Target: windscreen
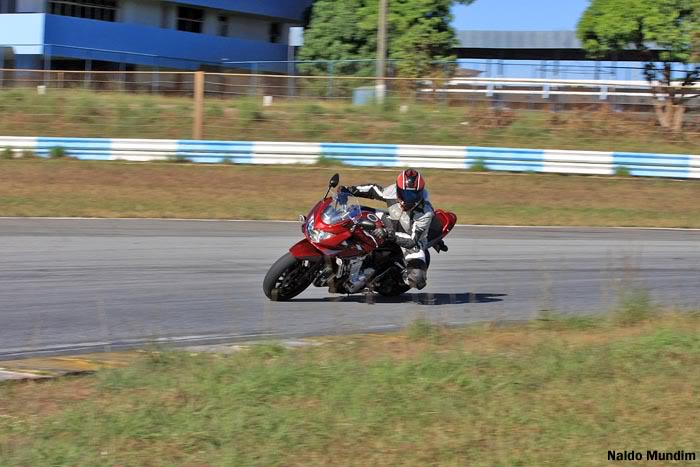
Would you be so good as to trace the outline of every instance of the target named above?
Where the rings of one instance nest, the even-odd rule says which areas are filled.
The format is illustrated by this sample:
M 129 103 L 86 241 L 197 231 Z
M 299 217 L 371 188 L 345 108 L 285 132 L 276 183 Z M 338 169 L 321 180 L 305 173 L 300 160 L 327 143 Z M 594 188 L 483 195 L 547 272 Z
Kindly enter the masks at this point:
M 333 225 L 350 220 L 355 221 L 361 217 L 361 208 L 355 197 L 345 193 L 336 193 L 333 198 L 333 202 L 327 206 L 321 214 L 321 218 L 323 222 L 329 225 Z

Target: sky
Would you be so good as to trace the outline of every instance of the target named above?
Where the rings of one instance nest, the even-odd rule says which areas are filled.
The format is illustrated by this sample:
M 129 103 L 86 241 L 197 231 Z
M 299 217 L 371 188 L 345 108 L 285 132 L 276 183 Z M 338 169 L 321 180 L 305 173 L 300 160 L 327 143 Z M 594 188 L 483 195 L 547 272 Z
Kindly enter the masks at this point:
M 574 30 L 582 13 L 588 6 L 590 0 L 476 0 L 473 4 L 466 6 L 461 5 L 454 8 L 455 21 L 453 26 L 458 30 Z

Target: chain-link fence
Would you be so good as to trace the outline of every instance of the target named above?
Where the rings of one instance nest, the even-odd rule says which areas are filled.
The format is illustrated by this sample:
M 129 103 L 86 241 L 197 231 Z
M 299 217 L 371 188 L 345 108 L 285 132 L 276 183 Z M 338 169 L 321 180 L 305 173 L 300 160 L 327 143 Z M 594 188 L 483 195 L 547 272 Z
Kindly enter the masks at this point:
M 0 126 L 3 135 L 158 138 L 281 141 L 324 141 L 533 147 L 542 148 L 641 151 L 697 152 L 700 122 L 691 99 L 681 131 L 672 132 L 658 126 L 657 113 L 664 104 L 645 81 L 557 80 L 430 76 L 420 79 L 387 78 L 378 84 L 372 77 L 278 75 L 244 73 L 167 72 L 35 71 L 6 69 L 0 72 Z

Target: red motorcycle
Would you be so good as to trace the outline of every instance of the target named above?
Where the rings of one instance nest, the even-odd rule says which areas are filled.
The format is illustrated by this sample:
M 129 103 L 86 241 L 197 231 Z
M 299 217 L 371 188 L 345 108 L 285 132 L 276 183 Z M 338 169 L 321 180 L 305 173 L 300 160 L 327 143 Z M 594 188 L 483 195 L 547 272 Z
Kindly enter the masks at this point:
M 300 216 L 305 239 L 292 246 L 289 251 L 272 265 L 264 279 L 263 288 L 265 294 L 271 301 L 288 301 L 303 292 L 312 284 L 317 287 L 329 287 L 329 293 L 350 294 L 367 291 L 389 297 L 401 295 L 412 288 L 403 281 L 403 273 L 406 266 L 401 248 L 393 242 L 374 239 L 371 233 L 376 229 L 385 227 L 384 220 L 389 222 L 390 212 L 360 205 L 354 197 L 344 192 L 336 192 L 332 197 L 327 196 L 339 183 L 339 175 L 335 174 L 330 180 L 328 190 L 321 201 L 314 206 L 307 216 Z M 455 214 L 437 209 L 429 231 L 426 260 L 430 264 L 429 248 L 433 247 L 439 253 L 445 236 L 454 228 L 457 218 Z

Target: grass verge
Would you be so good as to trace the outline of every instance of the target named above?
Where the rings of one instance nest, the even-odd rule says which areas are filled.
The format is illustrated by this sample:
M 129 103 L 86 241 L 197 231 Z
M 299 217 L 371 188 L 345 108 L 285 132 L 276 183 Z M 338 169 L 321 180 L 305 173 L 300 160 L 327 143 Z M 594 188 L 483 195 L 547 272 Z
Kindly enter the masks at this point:
M 398 335 L 337 337 L 322 346 L 291 351 L 273 344 L 230 356 L 153 352 L 135 365 L 122 369 L 101 371 L 94 377 L 0 386 L 0 463 L 4 466 L 45 465 L 223 465 L 607 465 L 607 450 L 693 451 L 697 449 L 697 420 L 700 415 L 700 315 L 670 314 L 621 325 L 613 318 L 571 319 L 553 315 L 530 324 L 511 327 L 479 326 L 447 330 L 421 321 Z
M 387 185 L 393 182 L 396 170 L 360 169 L 333 166 L 299 167 L 210 166 L 190 164 L 137 164 L 106 162 L 87 162 L 60 158 L 52 160 L 0 160 L 0 216 L 152 217 L 177 218 L 263 219 L 296 219 L 299 214 L 306 214 L 322 195 L 327 181 L 334 172 L 341 172 L 341 183 L 347 185 L 371 182 Z M 690 181 L 523 174 L 470 173 L 465 171 L 424 170 L 434 206 L 455 212 L 461 223 L 510 225 L 700 227 L 700 206 L 696 201 L 700 195 L 700 184 Z
M 204 112 L 204 139 L 256 141 L 292 141 L 373 143 L 516 147 L 556 149 L 697 154 L 700 149 L 697 119 L 689 118 L 684 132 L 671 134 L 657 125 L 654 113 L 615 112 L 605 105 L 561 111 L 526 109 L 491 109 L 487 102 L 455 101 L 449 105 L 443 100 L 404 101 L 391 98 L 383 105 L 354 106 L 342 99 L 276 100 L 271 107 L 263 107 L 261 98 L 239 97 L 232 98 L 206 98 Z M 31 89 L 0 89 L 0 127 L 5 135 L 34 136 L 190 139 L 192 135 L 193 100 L 182 93 L 171 96 L 52 88 L 44 96 Z

